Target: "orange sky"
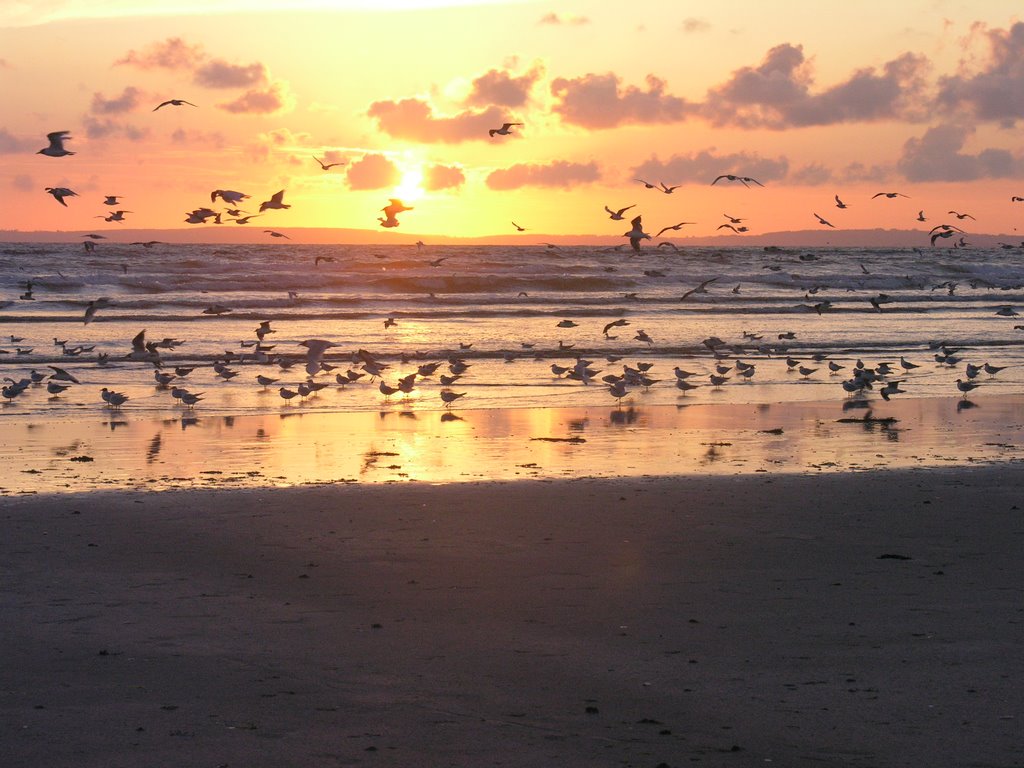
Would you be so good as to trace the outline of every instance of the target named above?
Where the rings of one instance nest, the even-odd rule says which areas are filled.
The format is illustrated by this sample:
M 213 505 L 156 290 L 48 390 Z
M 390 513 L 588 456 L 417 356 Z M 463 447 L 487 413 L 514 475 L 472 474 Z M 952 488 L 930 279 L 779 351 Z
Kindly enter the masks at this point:
M 513 220 L 535 233 L 619 235 L 630 227 L 602 210 L 635 205 L 651 235 L 667 225 L 692 220 L 679 234 L 714 235 L 725 213 L 746 219 L 751 232 L 819 228 L 814 212 L 841 228 L 929 228 L 961 210 L 977 218 L 960 222 L 969 232 L 1012 233 L 1024 220 L 1024 173 L 1024 144 L 1017 124 L 1024 116 L 1024 30 L 1017 3 L 932 1 L 844 3 L 818 2 L 730 2 L 462 2 L 229 2 L 40 0 L 0 7 L 0 191 L 0 229 L 116 232 L 118 227 L 185 227 L 186 212 L 209 203 L 212 189 L 238 190 L 252 196 L 240 207 L 251 212 L 281 188 L 291 209 L 272 211 L 246 225 L 255 230 L 306 227 L 376 228 L 381 207 L 395 194 L 410 205 L 394 235 L 514 235 Z M 74 156 L 52 158 L 37 154 L 48 132 L 67 129 Z M 108 194 L 121 195 L 126 224 L 102 221 Z M 711 180 L 726 173 L 759 178 L 765 188 Z M 43 188 L 68 187 L 77 193 L 64 209 Z M 637 178 L 679 186 L 671 195 L 642 187 Z M 524 123 L 511 136 L 487 136 L 504 121 Z M 191 106 L 152 108 L 171 97 L 191 101 Z M 900 191 L 911 198 L 870 199 L 878 191 Z M 312 156 L 345 164 L 322 172 Z M 839 211 L 834 194 L 850 206 Z

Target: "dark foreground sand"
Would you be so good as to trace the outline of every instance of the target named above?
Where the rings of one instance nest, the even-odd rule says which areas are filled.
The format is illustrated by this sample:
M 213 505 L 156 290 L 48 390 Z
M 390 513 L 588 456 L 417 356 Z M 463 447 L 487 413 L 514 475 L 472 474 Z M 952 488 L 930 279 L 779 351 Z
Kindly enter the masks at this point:
M 118 493 L 1 500 L 3 593 L 0 740 L 3 766 L 77 766 L 643 766 L 1019 766 L 1024 764 L 1024 470 L 1010 464 L 983 468 L 826 475 L 564 481 L 491 484 L 313 487 L 271 491 Z

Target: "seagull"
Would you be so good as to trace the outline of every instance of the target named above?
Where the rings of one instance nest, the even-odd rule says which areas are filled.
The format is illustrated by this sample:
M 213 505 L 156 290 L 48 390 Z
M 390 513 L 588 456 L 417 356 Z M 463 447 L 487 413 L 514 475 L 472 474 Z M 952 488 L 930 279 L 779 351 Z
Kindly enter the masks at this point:
M 835 228 L 834 225 L 816 213 L 813 214 L 820 224 L 827 226 L 831 228 Z
M 108 297 L 102 297 L 89 302 L 84 314 L 84 324 L 89 324 L 94 318 L 96 311 L 107 308 L 113 305 L 113 303 Z
M 243 217 L 239 217 L 233 220 L 237 225 L 244 225 L 248 223 L 253 218 L 259 217 L 261 214 L 254 214 Z
M 613 328 L 618 327 L 623 327 L 629 325 L 629 321 L 624 319 L 618 319 L 608 323 L 603 327 L 602 332 L 607 338 L 609 334 L 608 332 Z
M 250 197 L 248 194 L 243 193 L 231 190 L 222 190 L 218 189 L 211 192 L 210 198 L 211 202 L 215 202 L 218 196 L 228 205 L 235 205 L 241 203 L 241 201 Z M 229 215 L 233 215 L 229 210 Z
M 743 233 L 749 231 L 749 228 L 745 226 L 736 227 L 731 224 L 722 224 L 724 225 L 719 225 L 716 229 L 726 228 L 731 230 L 738 234 Z
M 664 182 L 660 182 L 660 187 L 662 192 L 666 194 L 672 194 L 674 190 L 680 187 L 681 185 L 668 186 Z
M 950 229 L 950 230 L 939 231 L 932 234 L 930 239 L 931 241 L 931 245 L 934 246 L 937 239 L 942 238 L 950 238 L 956 234 L 954 230 Z
M 191 106 L 196 107 L 197 105 L 182 99 L 171 99 L 161 103 L 155 107 L 152 111 L 156 111 L 163 107 L 170 105 L 171 106 L 178 106 L 187 105 Z
M 436 259 L 428 261 L 429 266 L 434 267 L 440 267 L 442 263 L 450 257 L 448 256 L 443 256 Z
M 446 408 L 450 408 L 452 403 L 467 394 L 466 392 L 458 393 L 448 390 L 441 390 L 440 396 L 445 405 Z
M 701 293 L 707 293 L 706 287 L 717 280 L 717 276 L 716 278 L 712 278 L 701 283 L 696 287 L 687 291 L 680 297 L 680 301 L 685 301 L 690 295 Z
M 55 372 L 50 375 L 50 379 L 58 381 L 71 382 L 69 383 L 80 384 L 79 380 L 62 368 L 50 365 L 49 368 Z
M 964 398 L 971 391 L 979 387 L 981 385 L 968 381 L 964 381 L 961 379 L 957 379 L 956 384 L 958 390 L 962 392 Z
M 608 213 L 611 220 L 624 220 L 624 213 L 629 210 L 636 205 L 634 204 L 624 208 L 614 211 L 606 205 L 604 209 Z
M 727 218 L 731 224 L 735 225 L 740 224 L 747 219 L 735 217 L 724 213 L 723 216 Z
M 738 181 L 742 183 L 745 187 L 749 187 L 751 182 L 759 186 L 765 186 L 756 180 L 750 177 L 743 177 L 730 174 L 724 174 L 718 176 L 710 185 L 714 185 L 719 181 L 723 179 L 731 182 Z
M 926 217 L 924 216 L 924 212 L 925 211 L 921 210 L 919 212 L 916 220 L 920 222 L 924 222 L 927 221 Z
M 694 222 L 681 222 L 675 225 L 665 227 L 659 231 L 655 237 L 660 237 L 665 231 L 672 230 L 677 231 L 681 229 L 683 225 L 688 225 L 697 224 Z
M 649 345 L 653 345 L 653 339 L 648 335 L 644 329 L 640 329 L 634 337 L 634 339 L 648 344 Z
M 844 209 L 848 208 L 848 205 L 840 199 L 839 195 L 835 195 L 836 207 L 840 209 Z
M 264 230 L 264 232 L 276 238 L 280 238 L 291 239 L 288 236 L 279 232 L 271 230 Z
M 630 221 L 632 228 L 629 232 L 623 233 L 624 236 L 629 238 L 630 244 L 634 251 L 640 252 L 640 243 L 642 239 L 651 239 L 651 236 L 642 230 L 642 216 L 638 216 Z
M 496 135 L 508 136 L 512 134 L 511 128 L 515 126 L 523 126 L 523 123 L 504 123 L 500 129 L 489 129 L 489 136 L 492 137 Z
M 512 221 L 512 224 L 518 232 L 522 232 L 527 231 L 526 228 L 523 227 L 517 224 L 516 222 Z
M 71 138 L 69 130 L 53 132 L 47 134 L 47 138 L 49 142 L 48 146 L 38 151 L 37 154 L 41 154 L 51 157 L 60 157 L 76 154 L 73 152 L 69 151 L 64 148 L 63 143 Z
M 378 220 L 381 226 L 387 228 L 393 228 L 399 226 L 398 220 L 394 218 L 390 218 L 378 217 Z
M 972 220 L 976 220 L 975 217 L 968 213 L 961 213 L 951 210 L 947 213 L 954 215 L 960 220 L 968 218 Z
M 283 398 L 286 402 L 298 396 L 298 392 L 282 387 L 278 390 L 281 398 Z
M 390 198 L 388 207 L 387 205 L 382 209 L 388 219 L 394 219 L 397 214 L 414 209 L 415 208 L 406 206 L 400 199 Z
M 67 188 L 62 187 L 52 188 L 48 187 L 44 190 L 53 196 L 55 200 L 67 208 L 67 205 L 64 201 L 64 197 L 77 196 L 77 193 Z
M 261 204 L 259 209 L 260 213 L 268 209 L 287 209 L 291 207 L 289 204 L 283 204 L 283 196 L 286 190 L 282 190 L 272 195 L 270 200 L 266 201 Z
M 120 204 L 120 195 L 107 195 L 105 197 L 104 204 L 108 206 L 114 206 Z
M 327 171 L 336 166 L 341 166 L 345 164 L 344 162 L 329 163 L 325 163 L 314 155 L 313 158 L 320 166 L 323 171 Z
M 902 193 L 896 192 L 880 192 L 873 195 L 872 199 L 883 196 L 889 199 L 893 199 L 897 197 L 903 197 L 909 199 L 909 196 Z
M 131 213 L 134 212 L 123 210 L 112 211 L 108 216 L 94 216 L 98 218 L 103 218 L 107 222 L 124 222 L 124 214 Z

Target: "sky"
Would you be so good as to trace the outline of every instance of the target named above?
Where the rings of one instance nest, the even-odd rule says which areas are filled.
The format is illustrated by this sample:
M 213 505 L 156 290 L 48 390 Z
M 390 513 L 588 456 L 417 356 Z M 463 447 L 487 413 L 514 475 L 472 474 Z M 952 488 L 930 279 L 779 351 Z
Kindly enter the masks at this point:
M 935 0 L 832 2 L 728 0 L 704 4 L 685 0 L 586 1 L 475 0 L 251 0 L 243 4 L 214 0 L 16 0 L 0 5 L 0 229 L 116 232 L 118 228 L 189 228 L 187 212 L 205 206 L 221 211 L 230 206 L 209 200 L 213 189 L 236 190 L 251 196 L 238 207 L 254 214 L 279 189 L 290 209 L 271 210 L 246 224 L 257 240 L 266 228 L 331 227 L 380 231 L 381 208 L 394 196 L 411 206 L 388 231 L 395 236 L 456 236 L 621 235 L 638 212 L 648 233 L 686 221 L 666 235 L 714 235 L 729 217 L 742 218 L 750 233 L 825 228 L 814 213 L 840 229 L 926 229 L 947 221 L 973 232 L 1014 233 L 1023 226 L 1024 158 L 1024 22 L 1018 2 Z M 68 130 L 67 157 L 41 156 L 48 132 Z M 63 206 L 43 190 L 48 187 L 74 190 Z M 633 206 L 622 221 L 611 220 L 605 210 Z M 508 136 L 488 134 L 506 122 L 519 123 Z M 714 179 L 724 174 L 754 178 L 758 184 Z M 102 220 L 112 210 L 126 210 L 123 223 Z M 670 193 L 646 187 L 635 179 L 676 188 Z M 186 99 L 191 105 L 155 107 L 168 99 Z M 105 195 L 121 195 L 118 206 L 104 206 Z M 324 172 L 314 158 L 338 165 Z

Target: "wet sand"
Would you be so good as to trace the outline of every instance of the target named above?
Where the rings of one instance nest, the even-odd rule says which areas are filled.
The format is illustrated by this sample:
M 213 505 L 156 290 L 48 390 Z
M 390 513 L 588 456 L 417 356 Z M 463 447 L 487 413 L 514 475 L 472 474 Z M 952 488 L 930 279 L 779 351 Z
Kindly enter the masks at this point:
M 1024 709 L 1024 603 L 1020 578 L 1024 549 L 1024 472 L 1010 461 L 988 467 L 801 474 L 374 485 L 9 497 L 1 500 L 4 604 L 1 735 L 7 765 L 91 766 L 168 765 L 249 766 L 683 766 L 827 766 L 1020 765 L 1020 714 Z

